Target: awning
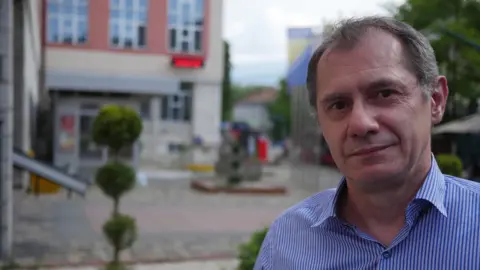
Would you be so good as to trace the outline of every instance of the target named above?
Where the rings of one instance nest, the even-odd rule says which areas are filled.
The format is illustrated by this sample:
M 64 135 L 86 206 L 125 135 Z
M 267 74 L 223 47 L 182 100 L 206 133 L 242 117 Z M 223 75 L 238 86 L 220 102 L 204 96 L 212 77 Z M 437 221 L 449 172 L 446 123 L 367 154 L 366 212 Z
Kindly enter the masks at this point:
M 47 70 L 45 75 L 46 85 L 49 90 L 92 92 L 106 91 L 114 93 L 143 94 L 175 94 L 180 93 L 180 80 L 161 76 L 154 77 L 148 76 L 141 76 L 109 75 L 92 72 L 91 73 L 59 70 Z
M 475 114 L 467 116 L 463 118 L 456 120 L 434 127 L 432 131 L 432 135 L 447 134 L 459 134 L 476 133 L 480 133 L 480 113 Z

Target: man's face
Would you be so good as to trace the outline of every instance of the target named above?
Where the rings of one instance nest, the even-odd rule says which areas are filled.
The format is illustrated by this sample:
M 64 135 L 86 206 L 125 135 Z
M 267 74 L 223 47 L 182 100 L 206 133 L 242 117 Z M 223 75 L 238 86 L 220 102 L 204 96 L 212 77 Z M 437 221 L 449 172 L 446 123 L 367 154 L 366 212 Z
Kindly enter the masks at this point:
M 435 87 L 436 92 L 430 97 L 424 95 L 415 76 L 405 65 L 406 59 L 400 42 L 388 33 L 371 29 L 352 49 L 328 49 L 317 65 L 317 110 L 318 120 L 335 162 L 342 173 L 355 185 L 368 190 L 374 190 L 398 184 L 398 180 L 389 181 L 389 179 L 401 179 L 414 171 L 417 165 L 430 158 L 430 137 L 432 123 L 440 123 L 448 91 L 445 78 L 440 76 Z

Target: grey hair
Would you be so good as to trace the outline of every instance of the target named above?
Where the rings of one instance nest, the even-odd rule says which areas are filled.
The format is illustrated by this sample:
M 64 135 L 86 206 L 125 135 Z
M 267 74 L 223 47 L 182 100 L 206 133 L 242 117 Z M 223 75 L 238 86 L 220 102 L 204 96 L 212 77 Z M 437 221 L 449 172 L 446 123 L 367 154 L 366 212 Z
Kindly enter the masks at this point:
M 367 31 L 373 29 L 384 31 L 394 36 L 402 43 L 407 67 L 415 74 L 418 84 L 426 96 L 430 96 L 433 92 L 435 83 L 439 73 L 434 51 L 428 39 L 421 33 L 406 23 L 388 17 L 373 16 L 367 17 L 348 19 L 340 22 L 324 35 L 324 39 L 320 46 L 314 52 L 309 62 L 306 82 L 311 106 L 316 109 L 317 91 L 316 87 L 317 77 L 317 66 L 320 59 L 327 49 L 336 48 L 348 49 L 354 47 Z

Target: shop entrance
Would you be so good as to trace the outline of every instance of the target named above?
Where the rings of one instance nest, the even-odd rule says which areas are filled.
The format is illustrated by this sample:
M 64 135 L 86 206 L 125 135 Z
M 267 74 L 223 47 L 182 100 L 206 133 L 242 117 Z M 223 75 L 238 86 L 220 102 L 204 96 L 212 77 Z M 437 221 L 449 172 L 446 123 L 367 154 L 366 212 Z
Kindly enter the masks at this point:
M 57 123 L 55 134 L 55 138 L 57 142 L 55 149 L 55 165 L 62 168 L 70 173 L 77 174 L 83 177 L 89 178 L 93 177 L 98 167 L 106 163 L 111 156 L 107 148 L 98 146 L 94 142 L 92 137 L 93 125 L 95 118 L 102 106 L 109 104 L 115 104 L 130 107 L 138 112 L 139 107 L 137 100 L 131 98 L 125 99 L 99 98 L 71 97 L 67 99 L 57 98 Z M 136 142 L 134 145 L 119 152 L 119 159 L 137 169 L 138 163 L 139 146 Z

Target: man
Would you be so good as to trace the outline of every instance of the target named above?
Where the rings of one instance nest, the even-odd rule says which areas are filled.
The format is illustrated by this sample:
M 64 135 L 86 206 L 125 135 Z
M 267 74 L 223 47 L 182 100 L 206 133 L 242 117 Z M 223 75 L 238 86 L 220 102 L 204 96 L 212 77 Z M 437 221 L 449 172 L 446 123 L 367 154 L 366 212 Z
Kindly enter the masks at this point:
M 447 79 L 439 74 L 433 49 L 425 37 L 408 25 L 390 18 L 369 17 L 346 21 L 333 31 L 313 55 L 308 66 L 307 84 L 311 105 L 315 108 L 318 120 L 336 165 L 345 176 L 336 190 L 323 191 L 290 208 L 272 224 L 264 241 L 255 266 L 255 270 L 372 269 L 454 270 L 480 269 L 480 184 L 442 174 L 431 153 L 431 126 L 441 121 L 445 108 L 448 92 Z

